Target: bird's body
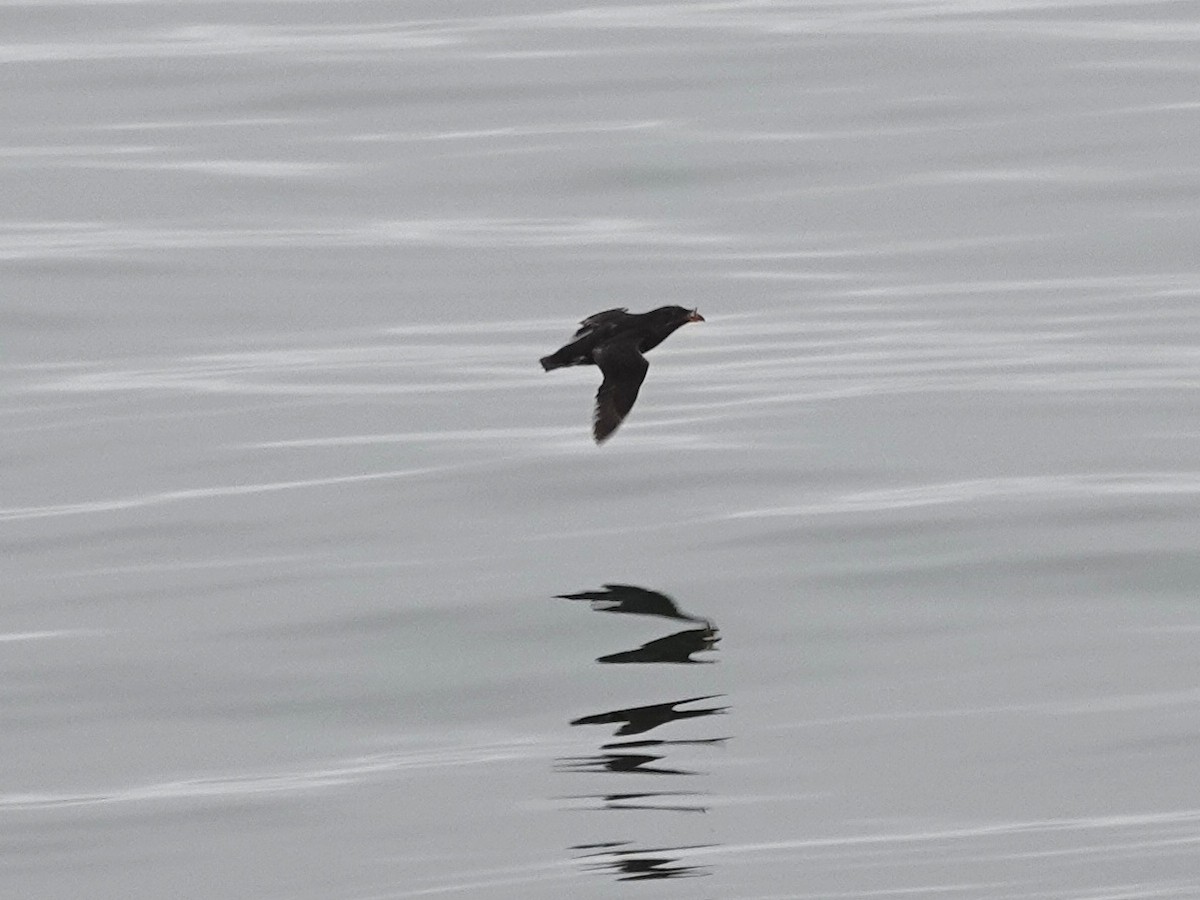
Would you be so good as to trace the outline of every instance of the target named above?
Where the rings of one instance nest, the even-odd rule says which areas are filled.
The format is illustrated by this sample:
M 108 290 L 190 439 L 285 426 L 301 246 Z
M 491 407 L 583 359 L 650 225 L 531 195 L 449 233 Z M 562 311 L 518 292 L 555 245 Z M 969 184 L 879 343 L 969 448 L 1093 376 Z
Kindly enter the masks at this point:
M 643 354 L 654 348 L 685 323 L 705 321 L 697 311 L 675 306 L 667 306 L 640 314 L 631 314 L 624 308 L 607 310 L 584 318 L 570 343 L 540 360 L 545 371 L 567 366 L 597 365 L 605 376 L 596 398 L 593 431 L 596 442 L 601 443 L 613 433 L 633 406 L 648 369 L 648 364 Z

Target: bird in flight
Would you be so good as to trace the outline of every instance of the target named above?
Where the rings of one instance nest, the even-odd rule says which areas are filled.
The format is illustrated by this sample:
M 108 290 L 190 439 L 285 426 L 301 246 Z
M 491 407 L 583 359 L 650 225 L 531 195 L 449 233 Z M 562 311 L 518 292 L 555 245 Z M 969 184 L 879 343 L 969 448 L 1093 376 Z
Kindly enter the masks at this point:
M 649 367 L 643 354 L 657 346 L 676 330 L 687 323 L 706 321 L 697 311 L 677 306 L 665 306 L 642 314 L 630 314 L 626 308 L 606 310 L 584 318 L 570 343 L 540 360 L 545 371 L 567 366 L 597 365 L 603 374 L 603 380 L 597 394 L 593 422 L 593 435 L 598 444 L 610 437 L 633 407 Z

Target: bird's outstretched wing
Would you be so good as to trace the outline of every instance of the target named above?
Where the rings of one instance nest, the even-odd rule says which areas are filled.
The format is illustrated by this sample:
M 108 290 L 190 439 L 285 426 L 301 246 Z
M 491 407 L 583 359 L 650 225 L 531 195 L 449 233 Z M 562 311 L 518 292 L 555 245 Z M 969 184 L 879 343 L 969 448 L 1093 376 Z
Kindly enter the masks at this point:
M 593 359 L 602 372 L 604 377 L 596 397 L 593 428 L 594 439 L 600 444 L 614 432 L 634 405 L 648 369 L 648 363 L 639 350 L 635 340 L 622 340 L 604 344 L 593 352 Z
M 628 308 L 615 308 L 597 313 L 587 317 L 580 322 L 580 327 L 573 336 L 578 337 L 603 325 L 613 323 L 628 317 Z

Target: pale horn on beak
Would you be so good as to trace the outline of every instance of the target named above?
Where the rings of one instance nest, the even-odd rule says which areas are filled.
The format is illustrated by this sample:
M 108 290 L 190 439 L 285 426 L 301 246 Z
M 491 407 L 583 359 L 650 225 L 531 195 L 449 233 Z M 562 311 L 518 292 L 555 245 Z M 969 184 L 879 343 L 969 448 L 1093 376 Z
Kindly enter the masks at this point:
M 699 314 L 697 309 L 693 309 L 689 314 L 685 322 L 702 322 L 706 321 L 703 316 Z

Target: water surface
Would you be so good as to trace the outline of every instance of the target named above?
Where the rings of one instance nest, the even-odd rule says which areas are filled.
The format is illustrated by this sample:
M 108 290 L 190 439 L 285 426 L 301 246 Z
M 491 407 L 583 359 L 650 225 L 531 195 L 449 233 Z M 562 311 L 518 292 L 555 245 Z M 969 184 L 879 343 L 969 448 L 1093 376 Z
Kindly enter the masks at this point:
M 149 2 L 0 4 L 3 117 L 0 510 L 7 593 L 0 615 L 3 882 L 13 897 L 68 898 L 740 897 L 1156 898 L 1200 895 L 1197 642 L 1200 336 L 1197 3 L 549 3 Z M 696 305 L 707 318 L 659 347 L 634 414 L 603 449 L 588 440 L 594 371 L 541 372 L 536 362 L 597 309 Z M 669 597 L 679 614 L 598 614 L 568 595 L 603 593 L 606 584 Z

